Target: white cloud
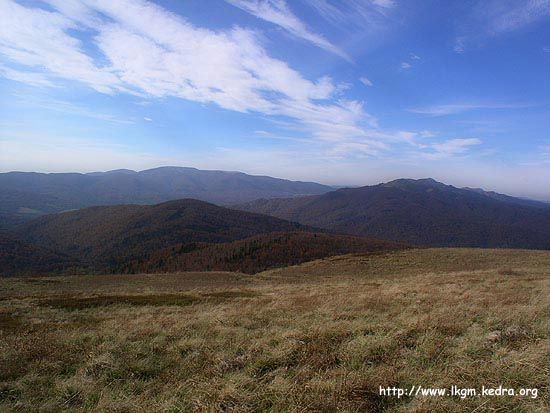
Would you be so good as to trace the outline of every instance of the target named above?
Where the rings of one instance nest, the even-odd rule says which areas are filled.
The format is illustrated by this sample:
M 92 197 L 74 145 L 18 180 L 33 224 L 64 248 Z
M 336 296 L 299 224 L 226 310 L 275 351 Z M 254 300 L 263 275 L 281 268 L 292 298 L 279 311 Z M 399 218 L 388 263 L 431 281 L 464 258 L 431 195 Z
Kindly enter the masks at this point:
M 277 25 L 283 28 L 295 36 L 312 43 L 321 48 L 342 57 L 347 60 L 350 60 L 349 56 L 331 43 L 321 35 L 311 31 L 304 22 L 297 17 L 290 9 L 285 0 L 225 0 L 229 3 L 261 19 Z
M 215 31 L 194 26 L 181 17 L 153 3 L 142 0 L 46 0 L 57 12 L 22 6 L 12 1 L 4 0 L 0 5 L 0 14 L 8 16 L 0 28 L 0 52 L 6 59 L 5 67 L 16 64 L 20 72 L 23 66 L 34 82 L 44 81 L 57 85 L 62 81 L 77 81 L 99 92 L 108 94 L 129 93 L 138 96 L 141 102 L 157 98 L 174 97 L 205 104 L 213 104 L 231 111 L 261 114 L 287 128 L 301 131 L 311 143 L 316 143 L 325 153 L 338 155 L 358 153 L 375 156 L 396 146 L 413 144 L 418 134 L 405 131 L 387 131 L 380 128 L 376 119 L 366 112 L 362 102 L 343 98 L 341 93 L 345 88 L 326 77 L 310 80 L 281 60 L 272 58 L 254 33 L 237 27 L 222 31 Z M 47 109 L 114 122 L 134 122 L 65 102 L 50 101 L 36 103 Z M 77 35 L 83 30 L 87 32 L 81 36 Z
M 413 53 L 410 54 L 410 59 L 413 60 L 421 60 L 421 58 L 417 55 Z
M 413 66 L 410 63 L 406 62 L 402 62 L 400 65 L 401 69 L 406 70 L 410 69 Z
M 148 122 L 152 122 L 152 119 L 148 117 L 144 117 L 143 119 Z
M 364 126 L 372 123 L 372 117 L 365 113 L 360 102 L 334 99 L 334 95 L 342 89 L 326 76 L 313 81 L 308 80 L 283 61 L 270 57 L 254 33 L 237 27 L 226 31 L 217 32 L 193 26 L 182 18 L 150 2 L 123 0 L 115 2 L 104 0 L 61 1 L 48 0 L 60 12 L 54 12 L 22 6 L 12 1 L 0 2 L 0 14 L 7 16 L 0 29 L 0 51 L 9 61 L 36 71 L 46 77 L 48 82 L 57 82 L 62 79 L 78 81 L 102 93 L 132 93 L 145 98 L 177 97 L 201 103 L 213 103 L 225 109 L 243 112 L 254 112 L 291 119 L 315 137 L 322 139 L 357 139 L 364 135 Z M 82 41 L 73 35 L 75 30 L 87 29 L 94 33 L 92 41 L 101 54 L 97 56 L 88 55 Z
M 547 53 L 550 53 L 550 47 L 543 47 L 543 51 Z
M 81 51 L 81 45 L 77 38 L 71 36 L 65 32 L 70 29 L 78 29 L 77 23 L 58 13 L 49 12 L 41 9 L 28 9 L 12 1 L 1 1 L 0 6 L 0 15 L 4 16 L 0 29 L 0 53 L 9 59 L 23 65 L 36 68 L 43 68 L 53 75 L 67 79 L 82 81 L 100 92 L 111 94 L 119 83 L 115 74 L 96 66 L 91 58 Z
M 366 86 L 373 86 L 373 83 L 366 77 L 361 77 L 359 80 Z

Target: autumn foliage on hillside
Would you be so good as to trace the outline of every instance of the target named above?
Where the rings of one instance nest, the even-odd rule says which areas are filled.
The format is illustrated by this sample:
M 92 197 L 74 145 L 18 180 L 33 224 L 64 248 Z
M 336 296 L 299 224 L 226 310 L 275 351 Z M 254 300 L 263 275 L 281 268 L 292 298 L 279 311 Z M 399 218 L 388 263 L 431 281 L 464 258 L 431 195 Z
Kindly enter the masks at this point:
M 64 254 L 41 247 L 29 244 L 0 233 L 0 276 L 27 275 L 37 275 L 55 273 L 59 273 L 69 269 L 77 268 L 78 264 L 76 260 L 72 259 Z
M 252 274 L 271 268 L 293 265 L 330 256 L 352 253 L 362 253 L 386 251 L 407 248 L 404 244 L 395 243 L 372 239 L 321 233 L 295 232 L 261 234 L 260 235 L 237 241 L 217 244 L 194 243 L 180 244 L 163 250 L 154 254 L 149 258 L 134 261 L 113 270 L 117 272 L 131 272 L 135 273 L 148 272 L 205 271 L 236 271 Z

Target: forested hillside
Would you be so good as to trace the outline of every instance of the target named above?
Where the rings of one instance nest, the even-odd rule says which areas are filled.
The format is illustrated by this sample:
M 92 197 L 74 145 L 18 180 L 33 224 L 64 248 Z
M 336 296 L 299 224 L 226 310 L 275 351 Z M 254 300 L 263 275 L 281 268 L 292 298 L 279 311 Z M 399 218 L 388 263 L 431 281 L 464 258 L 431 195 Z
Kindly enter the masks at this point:
M 304 197 L 255 201 L 237 206 L 241 210 L 261 213 L 337 232 L 412 243 L 417 245 L 522 248 L 550 249 L 550 207 L 544 203 L 529 201 L 488 192 L 458 188 L 428 179 L 419 180 L 401 179 L 380 185 L 341 189 L 321 195 Z

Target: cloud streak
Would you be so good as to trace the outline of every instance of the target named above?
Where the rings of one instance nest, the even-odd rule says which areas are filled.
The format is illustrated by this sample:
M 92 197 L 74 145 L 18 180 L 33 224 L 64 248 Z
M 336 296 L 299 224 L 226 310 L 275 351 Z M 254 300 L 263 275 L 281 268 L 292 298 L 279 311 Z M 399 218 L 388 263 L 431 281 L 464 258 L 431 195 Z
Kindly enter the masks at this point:
M 328 22 L 336 26 L 349 25 L 360 27 L 365 31 L 365 22 L 370 26 L 379 24 L 381 19 L 383 19 L 392 9 L 396 7 L 396 2 L 392 0 L 340 0 L 337 6 L 328 0 L 301 0 L 309 6 Z
M 366 86 L 370 87 L 374 85 L 373 84 L 371 80 L 366 77 L 362 77 L 359 79 L 361 83 L 362 83 Z
M 239 27 L 218 31 L 201 28 L 153 3 L 142 0 L 45 0 L 54 11 L 24 6 L 9 0 L 0 1 L 0 14 L 8 16 L 0 28 L 0 53 L 6 60 L 1 75 L 29 84 L 45 86 L 61 86 L 68 81 L 74 81 L 103 94 L 132 94 L 141 102 L 170 97 L 183 99 L 238 112 L 260 114 L 287 128 L 300 131 L 318 146 L 331 156 L 361 155 L 376 156 L 393 148 L 412 145 L 421 135 L 415 132 L 383 130 L 375 117 L 367 113 L 362 102 L 343 98 L 341 93 L 344 88 L 327 76 L 310 80 L 281 60 L 271 57 L 255 33 Z M 52 101 L 42 103 L 47 109 L 114 122 L 121 121 L 115 117 L 89 111 L 74 105 Z M 380 7 L 391 7 L 392 2 L 378 2 Z
M 522 29 L 529 26 L 540 22 L 550 17 L 550 0 L 484 0 L 478 2 L 476 6 L 472 8 L 471 14 L 460 22 L 465 26 L 461 29 L 462 33 L 455 39 L 454 51 L 458 53 L 463 53 L 470 44 L 480 43 L 483 39 L 500 36 L 507 33 Z
M 529 107 L 533 105 L 519 104 L 509 104 L 487 103 L 454 103 L 452 104 L 445 104 L 416 108 L 408 109 L 409 112 L 414 113 L 431 116 L 443 116 L 460 114 L 466 112 L 478 110 L 508 109 L 519 109 Z
M 225 0 L 229 3 L 253 15 L 258 18 L 269 22 L 279 26 L 295 36 L 311 43 L 318 47 L 341 57 L 351 62 L 350 57 L 343 51 L 334 45 L 321 35 L 311 31 L 304 22 L 297 17 L 291 10 L 285 0 Z
M 425 146 L 427 148 L 432 152 L 422 154 L 422 156 L 428 159 L 443 159 L 452 157 L 466 153 L 470 147 L 479 145 L 483 142 L 477 138 L 462 138 L 458 139 L 451 139 L 446 141 L 442 143 L 433 144 Z
M 70 1 L 48 0 L 57 12 L 24 7 L 12 1 L 0 2 L 0 14 L 10 16 L 0 28 L 0 53 L 10 61 L 36 71 L 33 76 L 42 76 L 32 80 L 43 84 L 58 83 L 63 80 L 77 81 L 105 94 L 128 93 L 145 98 L 175 97 L 207 104 L 215 104 L 225 109 L 241 112 L 254 112 L 295 121 L 316 138 L 326 140 L 359 138 L 364 134 L 363 127 L 369 124 L 371 117 L 364 111 L 361 102 L 333 98 L 339 89 L 329 77 L 323 77 L 313 81 L 305 78 L 283 61 L 270 57 L 254 33 L 238 27 L 218 32 L 193 26 L 180 17 L 146 1 Z M 89 42 L 101 52 L 100 57 L 87 54 L 84 42 L 72 34 L 81 29 L 91 30 L 94 34 Z M 4 71 L 4 76 L 16 77 L 12 73 Z M 25 81 L 30 79 L 19 76 L 18 80 Z

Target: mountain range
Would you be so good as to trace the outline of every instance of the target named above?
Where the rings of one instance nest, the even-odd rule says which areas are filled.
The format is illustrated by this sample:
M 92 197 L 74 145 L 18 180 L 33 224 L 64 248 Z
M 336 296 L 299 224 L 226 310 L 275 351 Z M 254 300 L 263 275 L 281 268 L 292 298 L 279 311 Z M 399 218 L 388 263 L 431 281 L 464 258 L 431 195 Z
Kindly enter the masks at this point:
M 53 203 L 23 204 L 18 208 L 41 208 L 39 213 L 54 212 L 18 224 L 12 220 L 11 227 L 0 232 L 0 275 L 80 272 L 95 273 L 117 273 L 222 270 L 254 273 L 268 268 L 297 264 L 305 261 L 347 253 L 372 253 L 419 246 L 448 246 L 550 249 L 550 204 L 469 188 L 458 188 L 429 179 L 402 179 L 371 186 L 333 190 L 318 184 L 295 182 L 232 173 L 191 170 L 184 168 L 161 168 L 137 173 L 123 170 L 93 174 L 0 174 L 0 181 L 4 183 L 19 175 L 21 200 L 51 199 Z M 258 199 L 229 207 L 189 198 L 150 204 L 155 196 L 167 196 L 190 190 L 189 175 L 196 176 L 195 191 L 199 192 L 201 180 L 206 180 L 202 195 L 227 200 L 247 199 L 255 193 L 292 195 L 286 197 Z M 142 176 L 157 176 L 157 188 L 143 186 Z M 137 196 L 143 204 L 129 203 L 110 205 L 128 196 Z M 76 209 L 80 202 L 108 204 Z M 8 210 L 5 192 L 0 200 L 3 210 Z M 299 196 L 301 192 L 320 192 L 320 194 Z M 58 212 L 50 211 L 63 208 L 72 210 Z M 93 192 L 100 194 L 96 201 L 92 196 Z M 13 181 L 7 192 L 14 190 Z M 238 188 L 243 188 L 243 194 L 238 194 Z
M 471 188 L 458 188 L 429 179 L 399 179 L 386 183 L 358 188 L 345 188 L 314 196 L 279 199 L 263 199 L 235 206 L 241 210 L 269 215 L 336 232 L 359 236 L 366 236 L 427 246 L 461 246 L 550 249 L 550 205 Z
M 161 167 L 142 171 L 120 170 L 82 174 L 78 173 L 52 173 L 12 172 L 0 174 L 0 229 L 12 228 L 17 225 L 42 215 L 100 205 L 137 204 L 155 204 L 171 200 L 190 198 L 201 200 L 221 205 L 226 205 L 250 201 L 261 198 L 289 197 L 323 193 L 333 190 L 331 187 L 311 182 L 298 182 L 264 176 L 255 176 L 237 172 L 199 170 L 194 168 L 176 167 Z

